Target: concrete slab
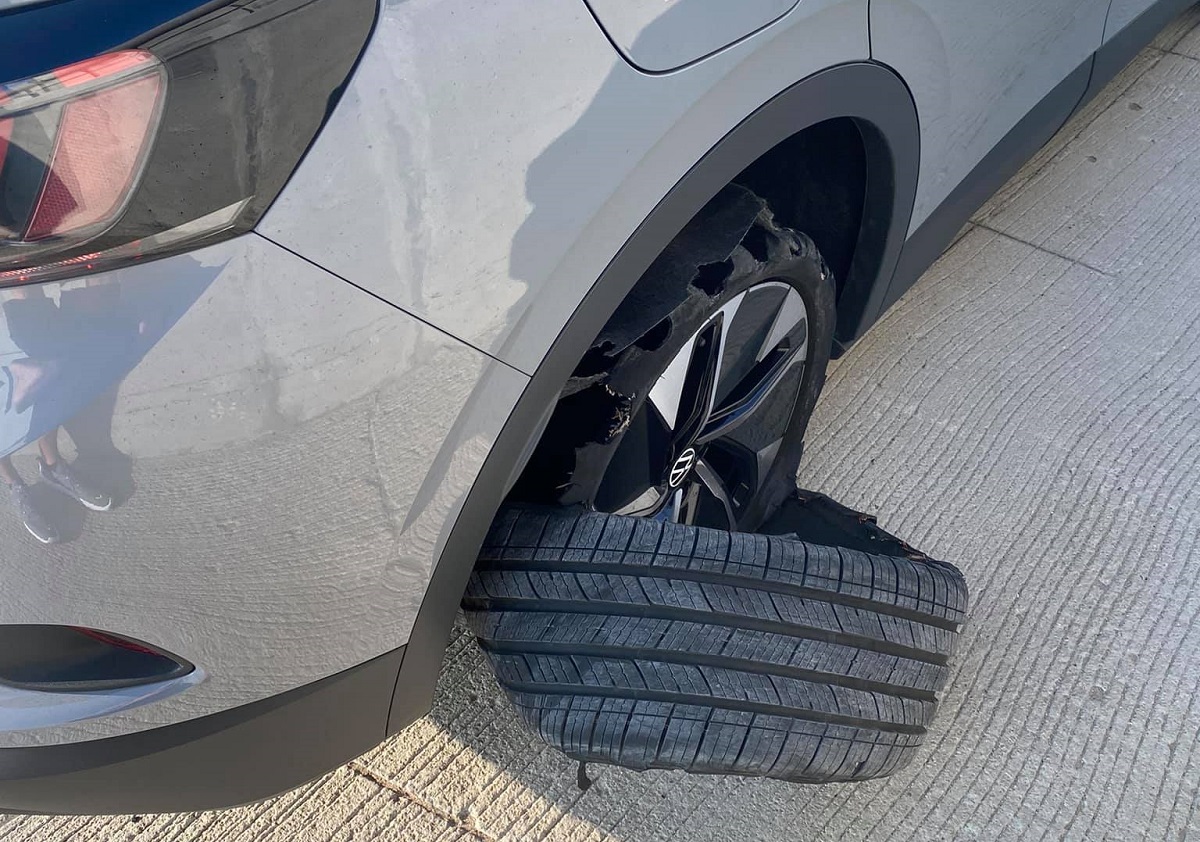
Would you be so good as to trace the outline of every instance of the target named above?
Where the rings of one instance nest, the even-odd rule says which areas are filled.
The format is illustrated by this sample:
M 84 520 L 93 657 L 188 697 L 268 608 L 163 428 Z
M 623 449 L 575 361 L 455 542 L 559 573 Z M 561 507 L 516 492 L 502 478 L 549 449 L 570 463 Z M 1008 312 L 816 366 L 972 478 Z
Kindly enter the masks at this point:
M 1163 50 L 1176 52 L 1194 57 L 1200 57 L 1197 53 L 1197 49 L 1200 44 L 1195 28 L 1200 21 L 1200 8 L 1193 7 L 1176 19 L 1153 43 L 1153 46 Z
M 1151 45 L 1160 50 L 1168 51 L 1175 49 L 1181 40 L 1192 32 L 1200 22 L 1200 7 L 1193 6 L 1182 14 L 1159 34 Z
M 1099 270 L 1137 279 L 1176 271 L 1190 257 L 1199 224 L 1195 209 L 1194 187 L 1200 174 L 1200 123 L 1195 119 L 1200 110 L 1200 61 L 1173 52 L 1151 57 L 1140 76 L 1099 110 L 1091 109 L 1090 120 L 1072 122 L 1066 129 L 1076 134 L 1048 159 L 1041 155 L 1020 191 L 997 198 L 975 222 L 1070 259 L 1087 263 Z
M 801 787 L 768 782 L 594 768 L 595 785 L 585 793 L 575 786 L 575 767 L 522 729 L 467 635 L 459 631 L 448 653 L 438 701 L 432 715 L 346 768 L 273 802 L 218 814 L 100 819 L 0 818 L 0 836 L 8 842 L 79 839 L 204 840 L 701 840 L 1200 839 L 1200 621 L 1200 252 L 1195 245 L 1200 224 L 1200 13 L 1185 15 L 981 211 L 948 254 L 833 371 L 813 425 L 801 482 L 880 515 L 883 526 L 962 566 L 973 587 L 973 613 L 939 719 L 916 765 L 889 780 L 855 786 Z

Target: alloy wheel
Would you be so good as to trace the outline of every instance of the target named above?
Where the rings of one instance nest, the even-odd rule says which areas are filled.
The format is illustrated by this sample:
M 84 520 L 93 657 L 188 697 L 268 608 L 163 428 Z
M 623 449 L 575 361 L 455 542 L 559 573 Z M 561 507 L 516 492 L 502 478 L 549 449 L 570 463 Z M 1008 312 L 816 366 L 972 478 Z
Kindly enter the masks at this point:
M 801 295 L 789 282 L 770 280 L 749 287 L 725 303 L 687 339 L 657 379 L 626 432 L 600 484 L 595 508 L 607 512 L 736 530 L 746 508 L 768 476 L 788 429 L 809 352 L 808 311 Z

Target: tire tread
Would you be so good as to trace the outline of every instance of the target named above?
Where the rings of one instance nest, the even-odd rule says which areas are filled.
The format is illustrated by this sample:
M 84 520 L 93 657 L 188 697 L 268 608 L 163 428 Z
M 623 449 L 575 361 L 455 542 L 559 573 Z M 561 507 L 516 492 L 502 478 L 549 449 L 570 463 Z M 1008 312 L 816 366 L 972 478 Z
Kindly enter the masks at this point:
M 504 508 L 494 522 L 463 601 L 469 619 L 505 690 L 524 719 L 548 741 L 576 759 L 627 766 L 774 777 L 799 782 L 850 781 L 892 774 L 913 756 L 932 719 L 969 598 L 961 574 L 950 564 L 813 545 L 783 537 L 744 534 L 559 508 L 516 505 Z

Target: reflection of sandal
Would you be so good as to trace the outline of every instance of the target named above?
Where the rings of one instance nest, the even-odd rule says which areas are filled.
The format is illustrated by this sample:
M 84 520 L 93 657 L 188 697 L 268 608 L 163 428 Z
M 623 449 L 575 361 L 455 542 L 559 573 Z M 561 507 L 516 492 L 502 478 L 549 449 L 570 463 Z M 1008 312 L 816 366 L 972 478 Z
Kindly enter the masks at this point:
M 54 362 L 40 363 L 27 357 L 10 363 L 8 367 L 12 383 L 12 408 L 18 413 L 22 412 L 32 404 L 45 386 L 52 380 L 58 369 L 58 364 Z

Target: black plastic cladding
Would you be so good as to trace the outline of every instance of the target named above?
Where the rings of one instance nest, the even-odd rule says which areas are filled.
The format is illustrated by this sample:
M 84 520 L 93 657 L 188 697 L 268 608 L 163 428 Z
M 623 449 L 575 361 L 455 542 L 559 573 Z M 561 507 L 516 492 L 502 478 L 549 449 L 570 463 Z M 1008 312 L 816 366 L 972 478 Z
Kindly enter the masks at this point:
M 109 249 L 157 234 L 250 198 L 231 227 L 200 240 L 191 239 L 146 256 L 157 257 L 192 249 L 250 230 L 285 186 L 333 109 L 370 36 L 378 8 L 377 0 L 253 0 L 223 7 L 136 45 L 157 55 L 167 67 L 169 82 L 163 117 L 141 181 L 124 215 L 109 232 L 75 249 L 55 255 L 56 260 Z

